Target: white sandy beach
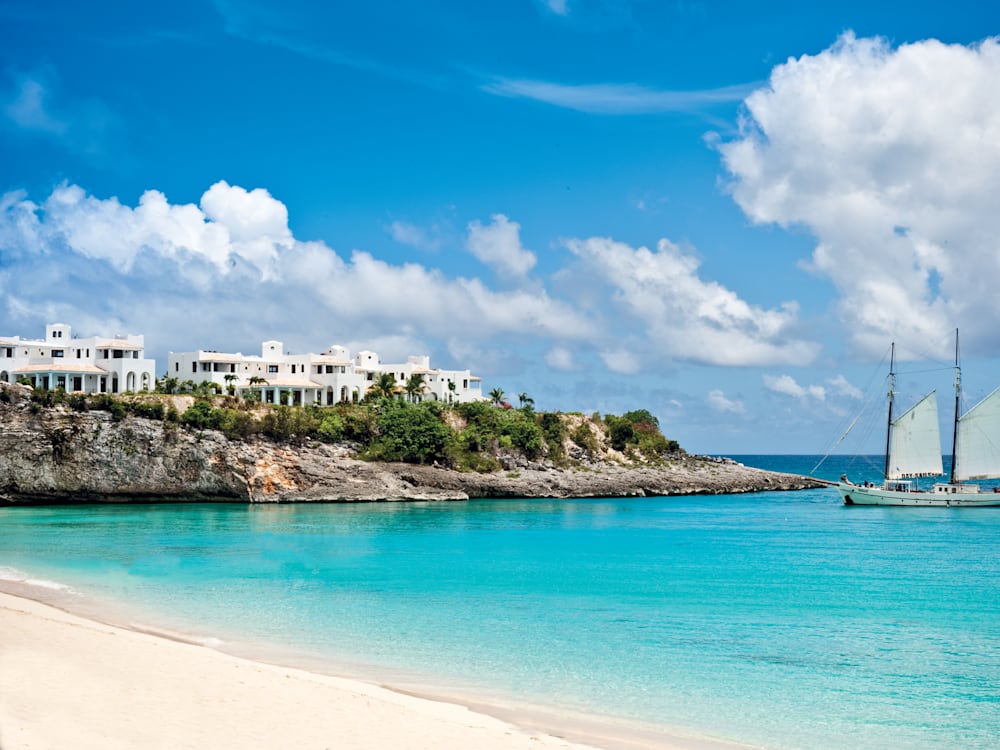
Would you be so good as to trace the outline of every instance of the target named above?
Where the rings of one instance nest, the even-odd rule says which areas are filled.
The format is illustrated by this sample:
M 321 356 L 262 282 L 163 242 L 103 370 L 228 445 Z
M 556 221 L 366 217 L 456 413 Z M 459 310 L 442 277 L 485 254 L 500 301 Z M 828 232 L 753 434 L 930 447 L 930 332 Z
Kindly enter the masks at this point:
M 0 749 L 5 750 L 83 750 L 212 748 L 216 750 L 260 748 L 363 750 L 410 748 L 501 750 L 558 748 L 580 750 L 591 746 L 528 730 L 459 705 L 410 696 L 363 682 L 250 661 L 204 647 L 95 622 L 31 600 L 0 593 Z M 725 747 L 721 744 L 659 737 L 651 742 L 628 745 L 663 748 Z M 621 743 L 598 741 L 594 745 L 619 747 Z

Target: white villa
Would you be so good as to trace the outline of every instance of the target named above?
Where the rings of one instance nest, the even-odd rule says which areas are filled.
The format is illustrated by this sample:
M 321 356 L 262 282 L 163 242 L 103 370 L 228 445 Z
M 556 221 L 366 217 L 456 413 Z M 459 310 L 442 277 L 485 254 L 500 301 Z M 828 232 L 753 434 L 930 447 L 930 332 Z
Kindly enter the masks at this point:
M 153 390 L 155 383 L 155 361 L 144 356 L 144 337 L 140 335 L 117 335 L 111 339 L 104 337 L 77 338 L 72 336 L 70 326 L 58 323 L 47 325 L 44 341 L 0 336 L 0 382 L 14 383 L 20 378 L 26 378 L 33 387 L 49 389 L 61 388 L 69 392 L 102 393 L 117 393 L 129 391 Z
M 231 384 L 240 394 L 258 390 L 264 403 L 313 404 L 324 405 L 361 400 L 381 373 L 393 373 L 398 388 L 402 389 L 413 374 L 424 375 L 424 391 L 418 398 L 455 403 L 482 400 L 481 378 L 471 375 L 469 370 L 443 370 L 430 368 L 429 356 L 410 356 L 404 364 L 381 363 L 377 354 L 370 351 L 360 351 L 352 358 L 348 350 L 340 345 L 332 345 L 320 354 L 285 354 L 282 341 L 263 341 L 260 356 L 200 350 L 193 352 L 169 353 L 167 375 L 180 381 L 213 382 L 225 389 Z

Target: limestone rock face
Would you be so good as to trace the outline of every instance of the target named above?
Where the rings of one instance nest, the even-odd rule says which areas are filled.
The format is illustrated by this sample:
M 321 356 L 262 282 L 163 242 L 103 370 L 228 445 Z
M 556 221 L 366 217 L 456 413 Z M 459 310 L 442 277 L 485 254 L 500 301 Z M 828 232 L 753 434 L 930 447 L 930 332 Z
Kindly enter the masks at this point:
M 558 468 L 547 462 L 522 462 L 516 470 L 479 474 L 437 467 L 359 461 L 346 446 L 309 443 L 303 446 L 278 445 L 262 439 L 232 442 L 214 430 L 191 431 L 176 425 L 129 416 L 117 421 L 102 411 L 76 412 L 62 406 L 39 408 L 30 403 L 30 388 L 4 385 L 0 397 L 0 504 L 172 501 L 282 502 L 302 501 L 463 500 L 473 497 L 597 497 L 725 493 L 817 487 L 819 483 L 804 477 L 772 473 L 714 459 L 684 456 L 665 466 L 633 468 L 610 462 L 594 462 L 585 469 Z

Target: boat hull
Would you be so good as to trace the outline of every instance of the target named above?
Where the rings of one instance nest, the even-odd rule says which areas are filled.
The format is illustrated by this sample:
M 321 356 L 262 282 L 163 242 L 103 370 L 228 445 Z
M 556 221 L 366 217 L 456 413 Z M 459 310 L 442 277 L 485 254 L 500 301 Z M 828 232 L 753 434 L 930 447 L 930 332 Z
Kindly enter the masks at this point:
M 841 482 L 837 487 L 845 505 L 866 505 L 920 507 L 985 507 L 1000 506 L 1000 493 L 965 492 L 943 493 L 916 491 L 898 491 L 877 487 L 867 487 Z

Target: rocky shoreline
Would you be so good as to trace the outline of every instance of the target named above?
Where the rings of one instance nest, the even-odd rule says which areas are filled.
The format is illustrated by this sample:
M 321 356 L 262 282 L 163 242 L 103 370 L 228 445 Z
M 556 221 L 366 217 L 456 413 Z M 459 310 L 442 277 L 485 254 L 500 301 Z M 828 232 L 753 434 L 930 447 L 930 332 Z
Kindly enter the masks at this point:
M 116 422 L 107 412 L 75 412 L 61 406 L 34 410 L 25 398 L 0 403 L 0 505 L 96 502 L 342 502 L 444 500 L 511 497 L 548 498 L 715 494 L 804 489 L 822 486 L 811 478 L 763 471 L 722 459 L 679 454 L 659 465 L 626 465 L 618 461 L 596 460 L 567 467 L 515 457 L 504 460 L 507 469 L 489 473 L 462 472 L 438 466 L 369 462 L 356 459 L 350 446 L 309 442 L 300 446 L 278 444 L 259 438 L 246 441 L 230 440 L 214 430 L 193 431 L 159 421 L 129 416 Z

